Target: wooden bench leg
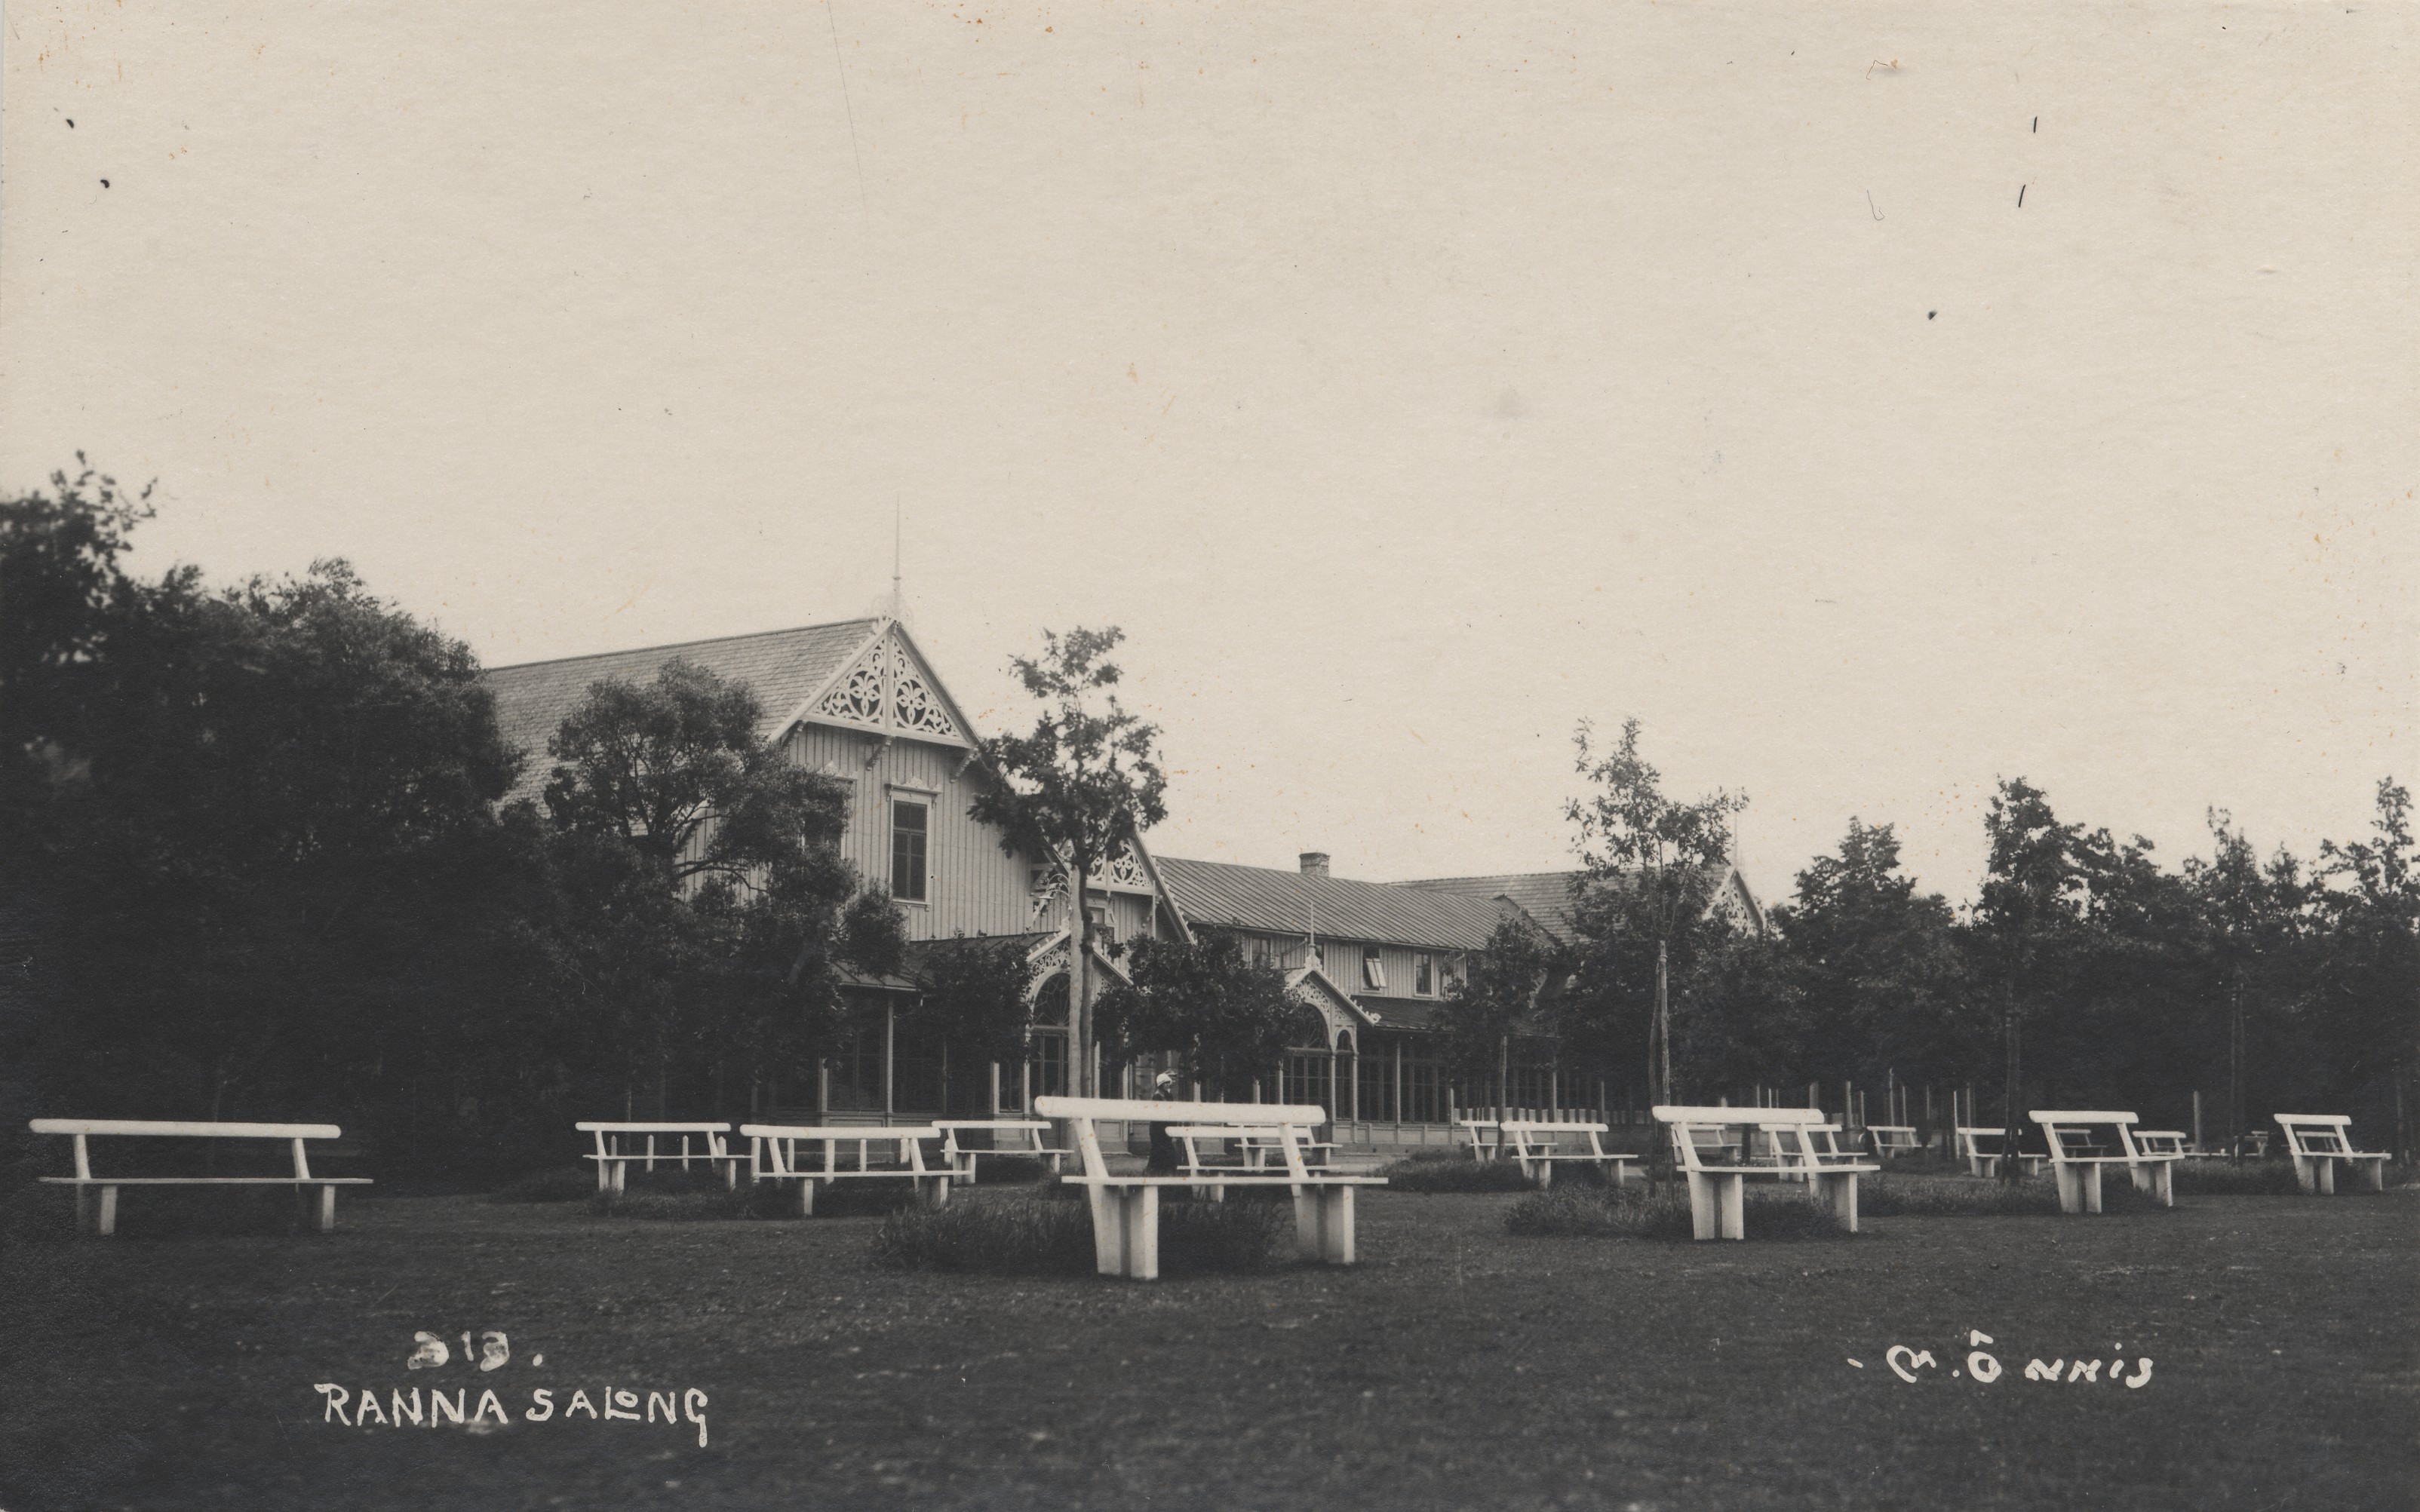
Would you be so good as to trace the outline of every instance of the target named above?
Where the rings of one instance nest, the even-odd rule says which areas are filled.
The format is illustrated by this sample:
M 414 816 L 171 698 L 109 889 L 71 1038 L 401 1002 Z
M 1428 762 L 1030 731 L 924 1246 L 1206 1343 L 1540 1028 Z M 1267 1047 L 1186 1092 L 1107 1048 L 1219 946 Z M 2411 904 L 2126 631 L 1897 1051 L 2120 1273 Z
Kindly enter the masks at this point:
M 802 1178 L 799 1183 L 799 1212 L 801 1216 L 812 1216 L 814 1210 L 814 1198 L 816 1182 L 811 1178 Z
M 1534 1163 L 1536 1167 L 1534 1179 L 1537 1189 L 1543 1192 L 1550 1189 L 1554 1165 L 1554 1162 L 1542 1160 Z M 1524 1177 L 1530 1177 L 1529 1163 L 1524 1163 Z
M 336 1189 L 334 1185 L 322 1184 L 318 1190 L 317 1227 L 318 1231 L 323 1233 L 333 1231 L 335 1226 Z
M 2365 1182 L 2369 1190 L 2381 1192 L 2385 1190 L 2383 1178 L 2386 1162 L 2384 1157 L 2361 1162 Z
M 622 1194 L 626 1189 L 627 1172 L 628 1162 L 625 1160 L 618 1160 L 612 1163 L 613 1167 L 612 1191 L 616 1195 Z
M 1736 1173 L 1720 1176 L 1720 1237 L 1732 1240 L 1745 1240 L 1745 1177 Z
M 2157 1165 L 2152 1194 L 2163 1208 L 2173 1208 L 2175 1204 L 2173 1183 L 2175 1163 L 2164 1161 Z
M 2064 1214 L 2079 1213 L 2083 1209 L 2082 1187 L 2082 1166 L 2060 1165 L 2055 1167 L 2055 1172 L 2060 1209 Z
M 1157 1187 L 1108 1188 L 1095 1186 L 1091 1189 L 1097 1273 L 1130 1279 L 1150 1280 L 1157 1278 Z
M 80 1185 L 74 1188 L 74 1219 L 76 1232 L 80 1234 L 90 1232 L 94 1229 L 93 1211 L 95 1198 L 92 1188 Z
M 116 1227 L 118 1188 L 114 1185 L 103 1185 L 100 1190 L 97 1233 L 102 1236 L 113 1235 Z
M 2336 1162 L 2332 1158 L 2322 1158 L 2316 1163 L 2318 1192 L 2322 1195 L 2334 1195 L 2335 1190 L 2335 1172 Z
M 2135 1191 L 2149 1195 L 2156 1191 L 2156 1170 L 2160 1168 L 2146 1165 L 2130 1166 L 2130 1175 Z
M 1857 1172 L 1826 1175 L 1816 1178 L 1822 1189 L 1816 1195 L 1828 1202 L 1834 1214 L 1848 1232 L 1854 1234 L 1858 1231 Z
M 2085 1211 L 2091 1213 L 2103 1212 L 2102 1187 L 2104 1167 L 2099 1162 L 2083 1165 L 2082 1187 Z
M 950 1176 L 944 1174 L 924 1178 L 920 1178 L 917 1182 L 920 1199 L 926 1208 L 938 1210 L 946 1206 L 952 1182 Z
M 1719 1201 L 1714 1178 L 1692 1172 L 1687 1175 L 1690 1198 L 1694 1239 L 1700 1242 L 1717 1238 L 1719 1216 L 1718 1211 Z
M 1297 1253 L 1302 1259 L 1334 1265 L 1356 1264 L 1357 1256 L 1354 1233 L 1354 1190 L 1351 1186 L 1314 1187 L 1295 1189 L 1295 1203 Z

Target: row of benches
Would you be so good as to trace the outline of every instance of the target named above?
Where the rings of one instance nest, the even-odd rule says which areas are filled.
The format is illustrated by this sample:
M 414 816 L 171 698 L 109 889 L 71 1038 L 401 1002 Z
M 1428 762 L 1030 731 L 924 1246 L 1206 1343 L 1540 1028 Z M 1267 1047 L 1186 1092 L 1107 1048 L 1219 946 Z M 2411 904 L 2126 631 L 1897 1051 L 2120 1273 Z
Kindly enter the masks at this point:
M 1043 1097 L 1034 1111 L 1072 1131 L 1072 1150 L 1048 1147 L 1049 1121 L 963 1119 L 915 1127 L 739 1125 L 751 1147 L 744 1156 L 727 1149 L 728 1123 L 589 1123 L 600 1190 L 622 1191 L 630 1165 L 719 1167 L 733 1186 L 743 1160 L 753 1181 L 799 1181 L 801 1212 L 812 1212 L 815 1186 L 848 1178 L 909 1179 L 928 1204 L 945 1203 L 953 1180 L 974 1181 L 982 1156 L 1016 1156 L 1059 1164 L 1072 1152 L 1082 1167 L 1062 1180 L 1087 1187 L 1100 1271 L 1145 1280 L 1157 1275 L 1157 1196 L 1164 1186 L 1186 1186 L 1222 1199 L 1227 1186 L 1287 1186 L 1295 1203 L 1297 1244 L 1305 1258 L 1347 1265 L 1355 1260 L 1353 1190 L 1386 1179 L 1342 1173 L 1332 1163 L 1333 1148 L 1310 1138 L 1326 1117 L 1320 1107 Z M 127 1186 L 284 1185 L 318 1197 L 318 1227 L 334 1228 L 335 1188 L 369 1180 L 311 1172 L 305 1142 L 339 1138 L 336 1125 L 36 1119 L 31 1131 L 71 1137 L 75 1174 L 40 1180 L 75 1188 L 79 1226 L 114 1233 L 119 1188 Z M 1652 1115 L 1668 1128 L 1690 1189 L 1695 1237 L 1745 1239 L 1744 1180 L 1751 1176 L 1808 1182 L 1853 1233 L 1857 1226 L 1857 1176 L 1881 1169 L 1838 1146 L 1838 1132 L 1818 1109 L 1656 1106 Z M 2038 1110 L 2064 1212 L 2101 1211 L 2102 1168 L 2123 1164 L 2138 1188 L 2173 1206 L 2172 1165 L 2187 1156 L 2175 1131 L 2137 1131 L 2133 1112 Z M 89 1140 L 110 1136 L 275 1138 L 289 1145 L 292 1172 L 259 1176 L 101 1176 L 92 1169 Z M 1604 1124 L 1471 1120 L 1466 1125 L 1478 1159 L 1512 1159 L 1542 1187 L 1559 1161 L 1591 1161 L 1621 1181 L 1634 1156 L 1603 1150 Z M 2352 1166 L 2372 1189 L 2382 1189 L 2385 1154 L 2352 1150 L 2347 1116 L 2277 1114 L 2304 1191 L 2333 1193 L 2337 1163 Z M 1112 1175 L 1094 1125 L 1099 1121 L 1166 1122 L 1184 1151 L 1179 1174 Z M 925 1165 L 923 1141 L 941 1142 L 941 1165 Z M 980 1130 L 991 1136 L 988 1149 L 959 1138 Z M 1586 1150 L 1561 1145 L 1566 1134 L 1585 1138 Z

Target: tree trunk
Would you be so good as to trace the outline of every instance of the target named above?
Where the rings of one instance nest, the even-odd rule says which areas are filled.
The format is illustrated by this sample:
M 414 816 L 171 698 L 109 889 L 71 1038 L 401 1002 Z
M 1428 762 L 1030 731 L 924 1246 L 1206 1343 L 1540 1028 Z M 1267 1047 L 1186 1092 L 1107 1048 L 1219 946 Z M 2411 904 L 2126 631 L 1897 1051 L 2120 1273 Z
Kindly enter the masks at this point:
M 1654 1091 L 1652 1101 L 1662 1104 L 1673 1102 L 1671 1080 L 1670 1025 L 1668 1006 L 1667 941 L 1658 939 L 1655 996 L 1651 1030 L 1649 1075 Z M 1649 1171 L 1651 1191 L 1659 1193 L 1671 1175 L 1668 1138 L 1657 1134 L 1651 1118 L 1651 1143 Z
M 2233 975 L 2229 1020 L 2229 1071 L 2228 1126 L 2231 1162 L 2241 1165 L 2245 1105 L 2244 1027 L 2242 970 L 2239 964 Z
M 1070 1057 L 1067 1078 L 1070 1094 L 1078 1096 L 1096 1096 L 1096 1090 L 1092 1085 L 1092 1022 L 1087 996 L 1089 956 L 1089 922 L 1086 858 L 1077 855 L 1072 862 L 1070 938 L 1069 1016 Z
M 2022 1179 L 2022 1164 L 2018 1157 L 2023 1130 L 2019 1119 L 2021 1070 L 2021 1029 L 2013 988 L 2003 988 L 2004 1072 L 2004 1109 L 2003 1153 L 1999 1173 L 2003 1181 L 2012 1185 Z

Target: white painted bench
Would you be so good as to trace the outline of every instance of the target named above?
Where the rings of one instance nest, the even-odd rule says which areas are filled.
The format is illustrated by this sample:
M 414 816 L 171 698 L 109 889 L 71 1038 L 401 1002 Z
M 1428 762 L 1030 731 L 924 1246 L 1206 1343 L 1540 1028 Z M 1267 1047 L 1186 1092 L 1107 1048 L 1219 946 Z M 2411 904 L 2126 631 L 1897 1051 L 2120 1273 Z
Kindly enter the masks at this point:
M 1958 1152 L 1968 1162 L 1971 1174 L 1979 1178 L 1996 1178 L 2003 1153 L 1999 1148 L 2007 1131 L 2001 1129 L 1961 1126 L 1955 1130 Z M 2028 1178 L 2038 1177 L 2048 1161 L 2048 1156 L 2020 1152 L 2017 1156 L 2022 1175 Z
M 582 1158 L 596 1162 L 598 1192 L 624 1192 L 628 1166 L 635 1162 L 652 1173 L 659 1159 L 688 1171 L 693 1158 L 703 1164 L 721 1166 L 727 1187 L 736 1187 L 738 1167 L 750 1158 L 728 1150 L 726 1138 L 731 1127 L 727 1122 L 700 1123 L 582 1121 L 575 1124 L 576 1131 L 594 1135 L 595 1149 Z M 679 1149 L 658 1153 L 658 1137 L 678 1137 Z M 628 1142 L 643 1138 L 644 1148 L 632 1149 Z M 694 1138 L 699 1146 L 693 1156 L 690 1143 Z
M 2102 1177 L 2103 1166 L 2125 1165 L 2137 1190 L 2152 1195 L 2163 1207 L 2174 1207 L 2173 1166 L 2183 1158 L 2180 1152 L 2148 1153 L 2136 1147 L 2131 1132 L 2139 1116 L 2125 1111 L 2031 1110 L 2028 1117 L 2042 1127 L 2063 1213 L 2102 1211 Z M 2109 1131 L 2115 1137 L 2095 1137 L 2095 1131 Z
M 194 1186 L 287 1185 L 300 1193 L 318 1187 L 317 1227 L 322 1233 L 334 1227 L 335 1188 L 340 1185 L 371 1184 L 370 1178 L 316 1177 L 309 1168 L 305 1141 L 339 1139 L 342 1132 L 337 1125 L 162 1120 L 35 1119 L 28 1123 L 32 1133 L 72 1136 L 73 1176 L 40 1178 L 44 1183 L 72 1185 L 75 1189 L 77 1225 L 105 1236 L 115 1233 L 119 1188 L 130 1186 Z M 120 1177 L 96 1175 L 92 1169 L 88 1140 L 105 1136 L 158 1138 L 258 1138 L 288 1141 L 293 1167 L 290 1175 L 261 1176 Z M 97 1189 L 99 1196 L 97 1216 L 90 1211 L 90 1197 Z
M 1886 1160 L 1898 1155 L 1915 1153 L 1922 1149 L 1915 1126 L 1879 1126 L 1868 1125 L 1865 1131 L 1869 1137 L 1872 1152 L 1877 1158 Z
M 1856 1177 L 1880 1168 L 1838 1149 L 1822 1110 L 1763 1107 L 1655 1105 L 1652 1116 L 1668 1128 L 1675 1153 L 1689 1182 L 1694 1238 L 1745 1240 L 1745 1180 L 1750 1176 L 1808 1181 L 1819 1198 L 1828 1200 L 1848 1231 L 1857 1231 Z M 1753 1159 L 1749 1149 L 1752 1133 L 1766 1135 L 1775 1152 L 1766 1160 Z
M 1047 1138 L 1050 1124 L 1043 1120 L 1014 1119 L 937 1120 L 931 1125 L 942 1134 L 942 1159 L 958 1180 L 970 1184 L 976 1182 L 979 1158 L 1013 1157 L 1047 1162 L 1053 1174 L 1059 1174 L 1068 1150 L 1047 1147 Z M 988 1132 L 991 1142 L 987 1149 L 961 1143 L 961 1132 Z
M 1203 1185 L 1197 1176 L 1119 1176 L 1109 1173 L 1096 1130 L 1096 1121 L 1165 1122 L 1172 1126 L 1244 1128 L 1277 1138 L 1284 1167 L 1221 1175 L 1221 1186 L 1288 1186 L 1293 1194 L 1298 1251 L 1302 1258 L 1341 1265 L 1355 1263 L 1353 1189 L 1361 1185 L 1384 1185 L 1385 1178 L 1339 1175 L 1308 1165 L 1302 1149 L 1307 1131 L 1326 1122 L 1326 1110 L 1311 1105 L 1217 1103 L 1046 1096 L 1035 1100 L 1034 1110 L 1046 1118 L 1070 1121 L 1082 1171 L 1061 1180 L 1088 1189 L 1099 1273 L 1135 1279 L 1158 1277 L 1157 1223 L 1160 1188 Z
M 2184 1156 L 2199 1152 L 2188 1149 L 2188 1136 L 2185 1132 L 2174 1130 L 2138 1130 L 2132 1131 L 2132 1140 L 2138 1153 Z
M 2273 1116 L 2283 1131 L 2302 1190 L 2306 1194 L 2334 1194 L 2335 1165 L 2340 1161 L 2357 1168 L 2370 1190 L 2384 1191 L 2384 1166 L 2390 1157 L 2385 1152 L 2358 1152 L 2350 1145 L 2350 1116 L 2278 1114 Z
M 1467 1143 L 1475 1159 L 1483 1161 L 1494 1158 L 1503 1150 L 1501 1125 L 1497 1120 L 1465 1119 L 1456 1120 L 1456 1128 Z
M 931 1126 L 811 1126 L 742 1124 L 737 1132 L 749 1139 L 752 1180 L 762 1182 L 799 1181 L 800 1214 L 813 1215 L 815 1186 L 844 1180 L 912 1180 L 918 1198 L 930 1208 L 945 1205 L 954 1173 L 925 1166 L 921 1141 L 941 1138 L 939 1132 Z M 853 1146 L 855 1164 L 849 1166 L 846 1156 Z M 888 1146 L 877 1164 L 876 1150 Z M 803 1161 L 799 1146 L 810 1147 Z M 819 1164 L 814 1151 L 820 1145 Z
M 1542 1190 L 1550 1189 L 1555 1164 L 1567 1162 L 1592 1165 L 1606 1169 L 1617 1186 L 1628 1179 L 1628 1165 L 1637 1157 L 1625 1153 L 1609 1153 L 1603 1149 L 1602 1136 L 1609 1127 L 1603 1122 L 1573 1121 L 1505 1120 L 1497 1124 L 1499 1149 L 1519 1164 L 1523 1175 Z M 1564 1139 L 1584 1140 L 1587 1148 L 1564 1148 Z

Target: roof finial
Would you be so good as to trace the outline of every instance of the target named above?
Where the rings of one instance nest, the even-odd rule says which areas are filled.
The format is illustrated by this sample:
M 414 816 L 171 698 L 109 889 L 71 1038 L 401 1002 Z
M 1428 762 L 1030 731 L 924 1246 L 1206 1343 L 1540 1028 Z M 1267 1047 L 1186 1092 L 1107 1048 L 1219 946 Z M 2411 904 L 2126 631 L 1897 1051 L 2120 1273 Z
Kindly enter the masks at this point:
M 891 618 L 904 619 L 904 596 L 902 585 L 902 546 L 904 534 L 904 511 L 899 494 L 894 493 L 894 559 L 890 609 Z

